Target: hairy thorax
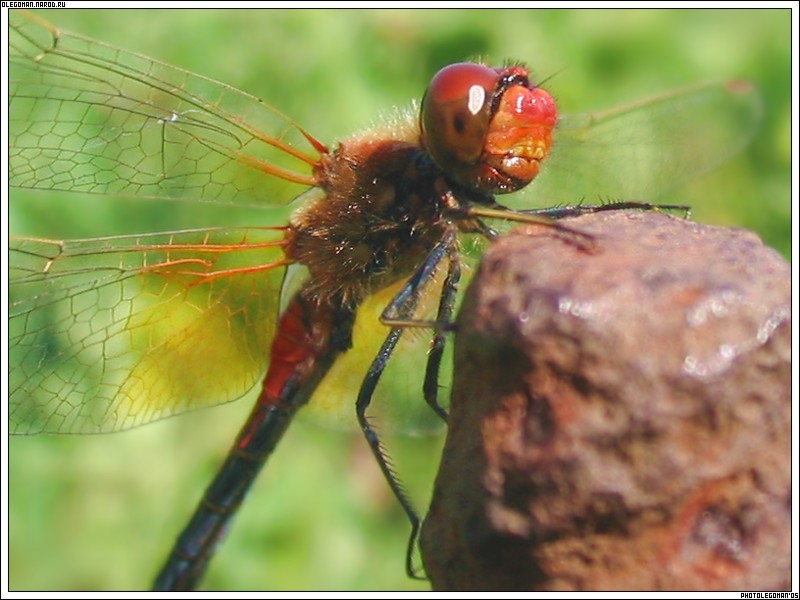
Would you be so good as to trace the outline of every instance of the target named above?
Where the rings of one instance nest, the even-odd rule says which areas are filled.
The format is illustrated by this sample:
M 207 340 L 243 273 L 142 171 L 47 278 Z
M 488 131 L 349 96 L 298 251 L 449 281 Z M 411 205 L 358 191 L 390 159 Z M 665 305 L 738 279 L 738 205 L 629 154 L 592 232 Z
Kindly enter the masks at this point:
M 293 214 L 287 256 L 309 268 L 310 278 L 303 292 L 321 301 L 337 300 L 353 306 L 369 294 L 410 275 L 444 234 L 449 224 L 442 216 L 441 203 L 433 188 L 438 173 L 432 163 L 421 156 L 418 145 L 401 139 L 367 139 L 358 141 L 344 141 L 334 153 L 323 159 L 319 176 L 324 194 Z

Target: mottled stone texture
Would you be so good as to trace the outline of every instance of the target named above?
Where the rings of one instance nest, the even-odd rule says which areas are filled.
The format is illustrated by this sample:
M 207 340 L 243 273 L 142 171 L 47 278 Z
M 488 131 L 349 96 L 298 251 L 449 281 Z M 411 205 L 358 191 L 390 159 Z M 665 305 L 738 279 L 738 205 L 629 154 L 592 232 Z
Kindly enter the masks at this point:
M 710 227 L 658 213 L 617 211 L 563 220 L 564 225 L 592 234 L 596 242 L 591 252 L 569 237 L 539 226 L 528 226 L 500 240 L 487 252 L 459 317 L 456 344 L 456 371 L 447 444 L 422 538 L 423 560 L 435 590 L 709 590 L 782 589 L 790 587 L 791 456 L 790 387 L 790 266 L 749 231 Z

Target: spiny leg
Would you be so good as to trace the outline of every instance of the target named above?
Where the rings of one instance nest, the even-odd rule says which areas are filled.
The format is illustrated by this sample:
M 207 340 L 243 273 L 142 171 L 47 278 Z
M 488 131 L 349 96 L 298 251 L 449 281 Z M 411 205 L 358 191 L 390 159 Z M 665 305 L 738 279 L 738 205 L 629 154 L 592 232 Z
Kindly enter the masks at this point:
M 447 413 L 438 402 L 438 385 L 440 368 L 446 341 L 445 328 L 451 324 L 455 307 L 456 296 L 458 291 L 461 272 L 460 260 L 455 245 L 451 245 L 448 252 L 449 265 L 447 275 L 443 285 L 437 317 L 437 322 L 441 325 L 434 328 L 434 331 L 427 363 L 423 387 L 423 391 L 426 402 L 443 421 L 447 422 Z
M 691 208 L 686 205 L 658 204 L 630 201 L 619 201 L 597 204 L 599 205 L 585 205 L 581 204 L 549 207 L 536 209 L 516 210 L 514 212 L 539 215 L 545 216 L 556 220 L 586 214 L 617 210 L 667 211 L 683 212 L 685 218 L 690 218 Z
M 437 267 L 443 258 L 451 252 L 454 245 L 454 233 L 449 233 L 430 252 L 423 263 L 393 299 L 382 314 L 382 321 L 393 326 L 372 363 L 364 379 L 357 398 L 356 409 L 358 421 L 373 454 L 390 488 L 406 514 L 411 525 L 411 529 L 406 556 L 406 571 L 411 578 L 425 579 L 419 575 L 413 565 L 413 555 L 419 535 L 421 522 L 399 479 L 390 464 L 376 431 L 370 423 L 366 411 L 371 402 L 377 384 L 405 328 L 411 323 L 417 326 L 430 326 L 429 322 L 409 321 L 419 299 L 419 292 L 433 279 Z

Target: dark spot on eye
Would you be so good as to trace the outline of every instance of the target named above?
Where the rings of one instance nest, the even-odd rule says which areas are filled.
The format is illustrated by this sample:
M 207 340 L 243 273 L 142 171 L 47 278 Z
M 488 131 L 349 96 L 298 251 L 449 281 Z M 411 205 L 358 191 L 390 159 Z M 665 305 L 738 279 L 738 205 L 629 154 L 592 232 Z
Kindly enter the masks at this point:
M 456 116 L 454 119 L 454 123 L 453 123 L 455 131 L 460 134 L 464 132 L 465 128 L 465 124 L 464 119 L 460 116 Z

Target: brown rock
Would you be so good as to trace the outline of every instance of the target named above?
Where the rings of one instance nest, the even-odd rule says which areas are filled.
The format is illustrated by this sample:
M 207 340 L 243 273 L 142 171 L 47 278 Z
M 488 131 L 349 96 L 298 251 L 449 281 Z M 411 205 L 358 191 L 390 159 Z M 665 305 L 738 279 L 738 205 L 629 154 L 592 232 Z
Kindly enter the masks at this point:
M 530 226 L 503 238 L 487 252 L 459 316 L 454 387 L 448 437 L 432 504 L 421 535 L 423 559 L 434 590 L 454 590 L 787 589 L 790 585 L 791 453 L 790 388 L 791 286 L 789 265 L 750 232 L 706 226 L 653 212 L 613 211 L 561 221 L 570 227 L 593 235 L 596 243 L 592 253 L 552 229 Z

